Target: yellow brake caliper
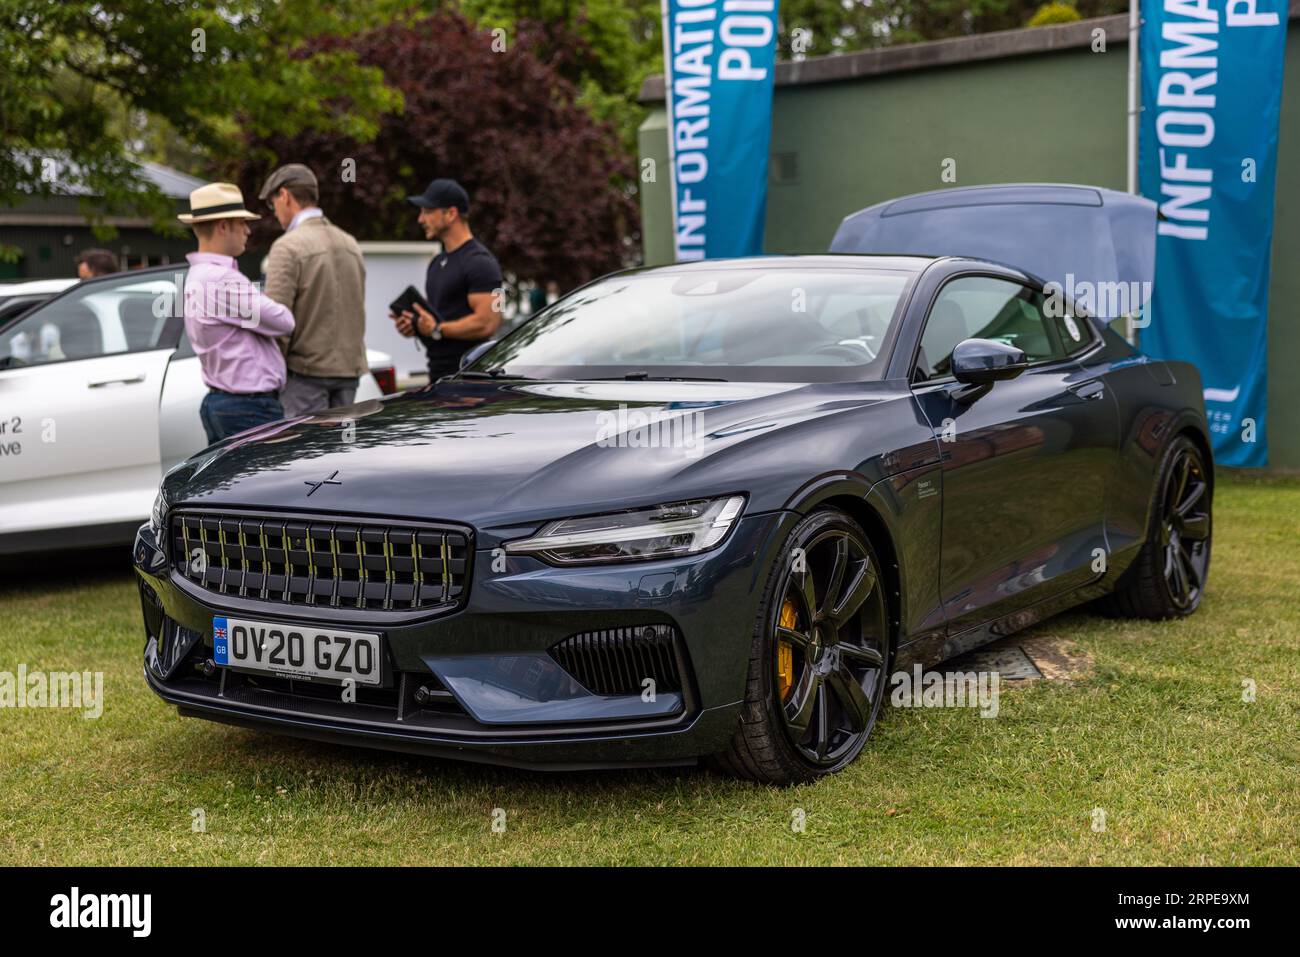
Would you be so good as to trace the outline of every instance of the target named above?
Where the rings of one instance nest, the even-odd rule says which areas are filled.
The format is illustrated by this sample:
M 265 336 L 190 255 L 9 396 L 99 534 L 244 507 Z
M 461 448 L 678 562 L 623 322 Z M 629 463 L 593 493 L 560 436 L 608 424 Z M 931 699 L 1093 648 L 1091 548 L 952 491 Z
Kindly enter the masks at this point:
M 793 646 L 787 641 L 778 638 L 777 647 L 777 667 L 778 687 L 782 702 L 787 698 L 792 687 L 794 678 L 793 655 Z M 797 614 L 794 602 L 787 597 L 783 603 L 778 624 L 783 628 L 795 629 L 797 625 Z

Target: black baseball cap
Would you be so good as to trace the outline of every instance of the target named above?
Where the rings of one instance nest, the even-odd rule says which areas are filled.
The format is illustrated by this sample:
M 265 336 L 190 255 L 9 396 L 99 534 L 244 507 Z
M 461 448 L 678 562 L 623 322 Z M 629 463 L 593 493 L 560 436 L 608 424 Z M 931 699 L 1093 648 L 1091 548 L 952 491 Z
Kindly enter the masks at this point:
M 444 208 L 455 207 L 462 213 L 468 213 L 469 199 L 467 192 L 455 180 L 439 178 L 432 181 L 422 195 L 406 197 L 412 204 L 425 208 Z

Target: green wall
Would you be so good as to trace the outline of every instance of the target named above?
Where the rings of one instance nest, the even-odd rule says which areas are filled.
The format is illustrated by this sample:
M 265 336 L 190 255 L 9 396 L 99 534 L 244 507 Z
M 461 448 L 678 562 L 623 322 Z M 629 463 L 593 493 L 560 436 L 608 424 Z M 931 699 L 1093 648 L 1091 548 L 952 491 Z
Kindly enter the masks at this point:
M 662 105 L 651 111 L 638 130 L 639 167 L 642 171 L 640 191 L 644 261 L 648 264 L 657 265 L 672 262 L 673 256 L 671 184 L 669 178 L 669 165 L 666 111 Z M 645 171 L 645 159 L 653 160 L 654 175 L 648 182 Z M 766 230 L 769 237 L 773 234 L 770 218 Z
M 778 87 L 775 92 L 765 249 L 770 253 L 823 253 L 844 215 L 890 198 L 939 188 L 1005 182 L 1069 182 L 1125 189 L 1127 45 L 1112 43 L 1105 54 L 1082 48 L 827 83 Z M 1300 377 L 1290 367 L 1300 361 L 1300 327 L 1295 308 L 1300 292 L 1300 181 L 1284 174 L 1290 157 L 1300 158 L 1300 30 L 1294 24 L 1289 31 L 1280 141 L 1272 283 L 1270 295 L 1269 442 L 1273 468 L 1300 470 Z M 672 261 L 672 241 L 665 112 L 661 105 L 650 114 L 638 133 L 642 158 L 655 158 L 658 176 L 641 191 L 645 259 L 650 265 Z M 956 160 L 956 183 L 941 180 L 944 159 Z

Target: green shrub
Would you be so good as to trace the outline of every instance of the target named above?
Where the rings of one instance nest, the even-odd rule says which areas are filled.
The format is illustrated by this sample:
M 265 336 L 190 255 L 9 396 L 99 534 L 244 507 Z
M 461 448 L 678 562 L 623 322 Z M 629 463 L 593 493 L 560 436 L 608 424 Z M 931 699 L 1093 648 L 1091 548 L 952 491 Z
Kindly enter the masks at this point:
M 1072 4 L 1061 2 L 1048 2 L 1041 5 L 1026 24 L 1030 27 L 1035 27 L 1080 21 L 1082 17 L 1078 11 Z

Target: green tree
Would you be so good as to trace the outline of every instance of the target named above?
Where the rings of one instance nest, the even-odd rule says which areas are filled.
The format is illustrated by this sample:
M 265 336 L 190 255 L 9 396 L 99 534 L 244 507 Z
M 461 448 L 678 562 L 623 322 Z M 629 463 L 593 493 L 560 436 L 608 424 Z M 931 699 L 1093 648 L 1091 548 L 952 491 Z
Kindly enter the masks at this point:
M 646 112 L 636 99 L 645 77 L 662 71 L 662 20 L 660 0 L 450 0 L 442 5 L 456 8 L 478 26 L 489 30 L 503 28 L 506 45 L 521 41 L 580 90 L 579 102 L 597 119 L 613 124 L 630 155 L 635 152 L 635 134 Z
M 179 137 L 186 145 L 178 151 L 214 162 L 238 149 L 243 135 L 291 132 L 306 128 L 333 130 L 361 140 L 375 136 L 382 115 L 401 108 L 401 95 L 385 86 L 379 69 L 360 65 L 350 50 L 320 50 L 309 56 L 289 53 L 316 36 L 348 33 L 381 22 L 409 5 L 391 0 L 339 0 L 325 5 L 312 0 L 0 0 L 0 206 L 80 188 L 97 199 L 85 208 L 93 223 L 111 213 L 132 211 L 165 223 L 171 211 L 168 202 L 141 176 L 131 157 L 163 146 L 158 136 Z
M 778 57 L 788 60 L 801 52 L 806 55 L 824 55 L 1020 28 L 1032 17 L 1042 0 L 869 0 L 781 0 Z M 1080 17 L 1089 18 L 1128 11 L 1128 0 L 1080 0 L 1075 6 Z
M 859 2 L 842 2 L 838 0 L 782 0 L 778 9 L 778 60 L 784 60 L 848 52 L 887 45 L 890 41 L 887 22 L 876 5 Z
M 310 46 L 353 50 L 359 62 L 381 67 L 388 83 L 404 94 L 404 112 L 385 118 L 377 137 L 363 143 L 345 135 L 308 129 L 294 136 L 249 137 L 228 174 L 249 193 L 258 189 L 271 169 L 284 162 L 304 162 L 314 169 L 319 179 L 321 205 L 333 221 L 362 239 L 422 238 L 414 208 L 406 199 L 436 176 L 454 177 L 470 192 L 473 231 L 491 247 L 507 274 L 520 280 L 557 281 L 565 289 L 627 264 L 636 252 L 638 210 L 629 190 L 635 169 L 616 132 L 578 103 L 578 90 L 526 36 L 501 48 L 494 37 L 453 10 L 446 9 L 417 21 L 400 21 L 344 38 L 325 38 Z M 273 240 L 279 231 L 268 217 L 254 227 L 253 248 Z

